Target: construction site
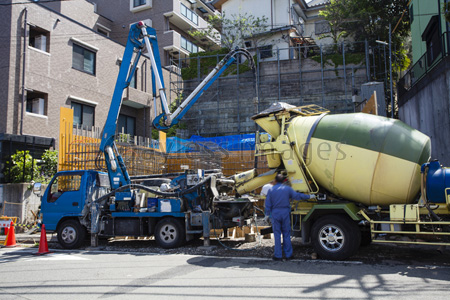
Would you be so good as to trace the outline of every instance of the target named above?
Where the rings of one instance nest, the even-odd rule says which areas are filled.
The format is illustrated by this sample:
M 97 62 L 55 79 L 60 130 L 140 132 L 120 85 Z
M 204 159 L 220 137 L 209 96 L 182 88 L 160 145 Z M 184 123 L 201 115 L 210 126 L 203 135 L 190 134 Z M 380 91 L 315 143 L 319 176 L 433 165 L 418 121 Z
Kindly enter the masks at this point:
M 117 133 L 120 149 L 131 175 L 179 172 L 182 165 L 190 168 L 213 169 L 222 169 L 225 175 L 230 175 L 253 168 L 255 163 L 254 154 L 254 135 L 258 128 L 250 118 L 276 102 L 285 102 L 296 106 L 315 105 L 323 107 L 333 113 L 349 113 L 360 111 L 370 96 L 360 95 L 363 84 L 384 75 L 378 64 L 372 64 L 381 52 L 370 51 L 366 42 L 332 45 L 326 47 L 312 46 L 274 50 L 273 57 L 279 58 L 284 51 L 290 52 L 293 59 L 287 60 L 278 59 L 267 61 L 256 59 L 256 71 L 252 72 L 245 61 L 232 66 L 209 87 L 178 124 L 175 136 L 168 137 L 161 131 L 159 140 L 132 136 Z M 195 89 L 213 67 L 226 55 L 218 54 L 212 56 L 204 55 L 173 62 L 185 68 L 170 67 L 170 82 L 166 83 L 169 101 L 177 106 Z M 61 139 L 60 152 L 60 169 L 65 170 L 96 168 L 95 161 L 101 128 L 87 131 L 74 129 L 70 139 Z M 71 125 L 65 125 L 64 136 L 70 132 Z M 384 104 L 384 92 L 378 101 Z M 339 54 L 335 55 L 336 48 L 340 49 Z M 264 165 L 264 161 L 257 161 L 259 165 Z M 259 52 L 254 57 L 262 56 Z

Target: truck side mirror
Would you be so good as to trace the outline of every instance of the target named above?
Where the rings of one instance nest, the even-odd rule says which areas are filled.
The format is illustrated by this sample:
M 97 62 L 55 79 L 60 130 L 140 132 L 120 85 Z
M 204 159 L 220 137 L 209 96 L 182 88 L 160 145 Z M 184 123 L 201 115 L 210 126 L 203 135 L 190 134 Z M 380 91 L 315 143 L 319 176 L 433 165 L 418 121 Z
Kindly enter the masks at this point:
M 40 196 L 41 192 L 42 184 L 38 182 L 37 182 L 33 184 L 33 193 L 38 196 Z

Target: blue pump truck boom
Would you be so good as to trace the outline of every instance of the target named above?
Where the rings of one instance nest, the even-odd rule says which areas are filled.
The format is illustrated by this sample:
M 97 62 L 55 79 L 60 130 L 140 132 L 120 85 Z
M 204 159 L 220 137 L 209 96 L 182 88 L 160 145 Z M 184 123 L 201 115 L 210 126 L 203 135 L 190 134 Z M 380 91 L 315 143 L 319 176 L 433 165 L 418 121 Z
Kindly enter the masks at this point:
M 205 247 L 209 245 L 209 233 L 211 229 L 223 229 L 242 225 L 253 217 L 253 199 L 227 195 L 233 190 L 234 181 L 224 177 L 220 170 L 187 170 L 183 173 L 171 174 L 170 179 L 160 175 L 139 176 L 139 180 L 146 184 L 140 184 L 130 178 L 124 162 L 117 149 L 115 142 L 116 127 L 124 89 L 129 85 L 140 57 L 145 52 L 151 61 L 155 85 L 152 90 L 158 89 L 163 112 L 154 119 L 154 126 L 159 129 L 167 129 L 176 124 L 180 119 L 210 85 L 241 55 L 246 57 L 251 68 L 255 70 L 252 56 L 244 49 L 238 49 L 231 51 L 185 100 L 174 113 L 170 112 L 165 93 L 157 41 L 155 29 L 146 26 L 142 21 L 131 25 L 129 34 L 107 118 L 101 138 L 100 150 L 104 155 L 107 172 L 92 170 L 60 171 L 52 179 L 42 196 L 40 215 L 41 222 L 49 232 L 56 232 L 59 243 L 65 248 L 79 248 L 90 233 L 91 246 L 98 246 L 98 237 L 132 236 L 136 237 L 153 236 L 159 245 L 164 248 L 174 248 L 195 237 L 203 235 Z M 40 184 L 36 184 L 35 191 L 40 191 Z

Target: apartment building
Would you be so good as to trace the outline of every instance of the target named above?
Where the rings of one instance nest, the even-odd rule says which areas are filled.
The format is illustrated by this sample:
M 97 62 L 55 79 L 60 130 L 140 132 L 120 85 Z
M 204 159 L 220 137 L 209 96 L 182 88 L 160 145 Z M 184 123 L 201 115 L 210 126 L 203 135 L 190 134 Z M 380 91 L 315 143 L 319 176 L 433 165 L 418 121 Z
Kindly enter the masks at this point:
M 192 53 L 202 52 L 207 47 L 213 50 L 220 48 L 220 41 L 210 37 L 195 38 L 190 35 L 188 31 L 196 31 L 208 28 L 207 17 L 219 14 L 209 1 L 199 0 L 115 0 L 113 6 L 111 0 L 88 0 L 95 4 L 97 13 L 114 21 L 110 25 L 100 30 L 107 30 L 109 37 L 121 43 L 125 42 L 129 24 L 143 20 L 157 31 L 160 50 L 160 54 L 163 66 L 177 65 Z
M 3 169 L 10 156 L 16 149 L 25 150 L 49 148 L 51 145 L 57 148 L 60 129 L 60 107 L 72 108 L 74 112 L 74 127 L 89 132 L 95 127 L 103 128 L 107 115 L 124 49 L 124 44 L 128 31 L 128 23 L 123 32 L 121 41 L 116 41 L 108 34 L 113 32 L 115 21 L 95 13 L 95 4 L 84 0 L 44 2 L 19 0 L 5 0 L 0 4 L 0 34 L 2 41 L 0 49 L 0 131 L 1 169 Z M 136 136 L 151 137 L 151 121 L 155 114 L 151 84 L 151 74 L 150 61 L 144 57 L 140 61 L 131 84 L 125 91 L 118 122 L 118 130 Z M 165 83 L 169 80 L 165 71 Z
M 267 20 L 267 31 L 258 34 L 261 38 L 257 45 L 253 45 L 251 39 L 245 40 L 245 47 L 250 48 L 258 47 L 262 59 L 266 61 L 277 60 L 277 54 L 282 60 L 294 58 L 296 54 L 295 51 L 274 51 L 277 49 L 287 49 L 290 47 L 329 44 L 333 41 L 329 38 L 318 39 L 322 35 L 326 35 L 330 30 L 328 22 L 319 15 L 320 10 L 324 8 L 329 2 L 329 0 L 314 0 L 310 1 L 300 0 L 215 0 L 213 3 L 215 8 L 225 15 L 226 18 L 234 18 L 240 15 L 248 15 L 261 18 L 265 17 Z

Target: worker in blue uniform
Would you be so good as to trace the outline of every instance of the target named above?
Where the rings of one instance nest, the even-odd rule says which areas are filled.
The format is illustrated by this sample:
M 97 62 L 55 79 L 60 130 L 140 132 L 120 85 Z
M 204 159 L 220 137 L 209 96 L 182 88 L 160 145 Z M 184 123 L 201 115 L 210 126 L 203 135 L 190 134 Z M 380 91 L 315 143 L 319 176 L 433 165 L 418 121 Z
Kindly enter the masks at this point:
M 283 256 L 282 254 L 281 235 L 283 235 L 283 249 L 285 257 L 288 260 L 292 259 L 293 255 L 293 251 L 290 236 L 290 231 L 291 227 L 290 222 L 290 215 L 291 209 L 290 200 L 303 200 L 315 198 L 315 195 L 309 195 L 294 191 L 289 185 L 283 184 L 286 179 L 282 174 L 277 174 L 275 179 L 276 183 L 268 192 L 265 202 L 265 210 L 266 220 L 270 217 L 272 223 L 272 227 L 274 235 L 275 244 L 273 260 L 282 260 Z

